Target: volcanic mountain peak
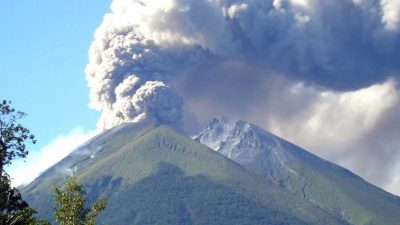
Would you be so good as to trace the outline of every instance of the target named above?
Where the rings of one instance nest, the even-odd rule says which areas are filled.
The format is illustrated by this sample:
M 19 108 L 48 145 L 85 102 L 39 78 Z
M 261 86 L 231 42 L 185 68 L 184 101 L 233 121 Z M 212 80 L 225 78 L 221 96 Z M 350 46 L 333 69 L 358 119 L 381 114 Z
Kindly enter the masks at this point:
M 257 158 L 261 157 L 269 160 L 271 162 L 267 165 L 271 175 L 282 175 L 288 173 L 296 175 L 298 173 L 291 168 L 288 162 L 288 155 L 285 148 L 282 144 L 282 140 L 274 135 L 251 124 L 241 120 L 235 120 L 224 117 L 213 120 L 206 129 L 201 132 L 195 139 L 196 140 L 233 160 L 240 164 L 245 165 L 252 163 Z M 263 173 L 265 168 L 261 168 Z
M 276 185 L 286 189 L 291 193 L 332 214 L 352 224 L 398 224 L 400 208 L 399 198 L 372 185 L 348 170 L 321 158 L 252 124 L 239 120 L 233 120 L 226 118 L 214 119 L 195 139 L 205 145 L 226 156 L 250 171 L 262 176 Z
M 87 191 L 89 202 L 103 196 L 108 199 L 107 207 L 98 220 L 98 224 L 183 224 L 213 224 L 217 225 L 230 224 L 286 224 L 311 225 L 328 224 L 337 225 L 346 223 L 340 219 L 303 200 L 298 198 L 238 165 L 225 157 L 166 126 L 147 126 L 138 124 L 120 125 L 120 126 L 96 136 L 43 174 L 33 182 L 22 189 L 22 193 L 32 207 L 39 209 L 39 216 L 50 219 L 52 215 L 51 202 L 51 187 L 62 182 L 68 174 L 63 173 L 66 168 L 76 168 L 74 175 L 84 186 Z M 96 152 L 96 156 L 91 158 L 92 152 Z

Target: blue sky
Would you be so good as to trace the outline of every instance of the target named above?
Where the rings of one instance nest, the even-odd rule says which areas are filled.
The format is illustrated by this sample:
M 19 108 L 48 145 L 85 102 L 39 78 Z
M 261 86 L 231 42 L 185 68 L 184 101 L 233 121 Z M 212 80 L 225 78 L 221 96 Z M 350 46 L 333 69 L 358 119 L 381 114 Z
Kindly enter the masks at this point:
M 13 1 L 6 0 L 0 2 L 0 31 L 1 35 L 0 50 L 0 59 L 1 63 L 0 80 L 1 85 L 0 98 L 11 100 L 14 107 L 30 114 L 23 122 L 37 137 L 38 143 L 34 146 L 30 146 L 31 158 L 40 149 L 60 134 L 65 134 L 78 127 L 90 130 L 95 129 L 98 112 L 88 108 L 88 90 L 84 74 L 84 69 L 88 61 L 88 49 L 93 39 L 94 32 L 101 22 L 105 13 L 109 11 L 110 1 L 80 0 L 63 1 L 45 0 L 40 1 L 26 0 Z

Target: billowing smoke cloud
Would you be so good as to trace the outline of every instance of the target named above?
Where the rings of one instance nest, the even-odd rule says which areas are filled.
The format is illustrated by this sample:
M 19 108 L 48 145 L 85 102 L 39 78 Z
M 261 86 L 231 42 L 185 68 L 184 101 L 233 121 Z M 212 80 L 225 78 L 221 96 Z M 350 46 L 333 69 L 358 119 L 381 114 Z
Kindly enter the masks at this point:
M 106 16 L 103 23 L 96 33 L 96 38 L 90 49 L 90 62 L 86 69 L 86 75 L 90 89 L 91 107 L 102 111 L 101 118 L 98 123 L 99 129 L 106 129 L 117 125 L 123 122 L 132 121 L 136 122 L 146 119 L 164 122 L 171 124 L 182 124 L 182 100 L 170 86 L 164 84 L 163 80 L 174 70 L 173 65 L 174 62 L 170 60 L 167 53 L 163 53 L 153 41 L 144 37 L 136 32 L 133 25 L 130 26 L 129 20 L 120 19 L 119 17 L 125 18 L 117 14 L 111 14 Z
M 115 101 L 111 108 L 105 108 L 97 125 L 101 128 L 110 128 L 127 121 L 131 122 L 150 121 L 170 125 L 179 128 L 183 126 L 183 110 L 182 112 L 183 100 L 178 95 L 175 90 L 160 81 L 148 81 L 139 87 L 135 87 L 138 82 L 138 78 L 134 76 L 129 76 L 119 85 L 115 88 Z
M 111 13 L 106 14 L 102 23 L 96 32 L 94 41 L 90 49 L 90 61 L 87 67 L 86 75 L 90 89 L 90 106 L 103 112 L 97 126 L 101 129 L 106 129 L 127 121 L 151 120 L 179 127 L 183 125 L 185 115 L 185 128 L 190 131 L 197 129 L 212 117 L 222 115 L 239 117 L 256 123 L 315 152 L 350 168 L 377 184 L 395 186 L 392 174 L 400 167 L 392 160 L 399 156 L 399 144 L 394 140 L 400 129 L 400 122 L 395 115 L 400 105 L 398 84 L 400 64 L 400 5 L 397 0 L 162 0 L 114 0 L 111 6 Z M 383 169 L 384 177 L 375 173 L 383 163 L 388 163 Z

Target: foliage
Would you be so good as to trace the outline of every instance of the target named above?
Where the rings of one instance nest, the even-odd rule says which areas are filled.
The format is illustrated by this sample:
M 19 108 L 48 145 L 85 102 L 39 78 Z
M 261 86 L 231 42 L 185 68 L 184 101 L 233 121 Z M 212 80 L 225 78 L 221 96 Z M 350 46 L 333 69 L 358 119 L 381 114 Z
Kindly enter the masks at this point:
M 43 220 L 40 220 L 34 217 L 34 214 L 36 214 L 36 211 L 28 206 L 28 204 L 23 200 L 19 191 L 15 188 L 11 187 L 10 182 L 8 175 L 2 175 L 0 178 L 0 224 L 5 225 L 49 225 L 49 223 Z
M 32 219 L 29 215 L 30 210 L 27 203 L 23 201 L 21 196 L 17 189 L 11 188 L 9 179 L 7 175 L 1 175 L 0 180 L 0 224 L 21 224 L 21 221 L 28 222 L 26 221 Z
M 96 218 L 100 212 L 105 209 L 106 204 L 106 199 L 101 199 L 93 204 L 89 209 L 85 207 L 86 200 L 85 195 L 86 194 L 82 186 L 78 184 L 75 178 L 72 178 L 66 182 L 63 187 L 56 187 L 54 195 L 55 201 L 55 212 L 54 219 L 61 225 L 94 225 Z
M 27 142 L 36 143 L 35 137 L 19 121 L 28 114 L 18 111 L 11 107 L 11 102 L 4 100 L 0 104 L 0 225 L 50 225 L 50 223 L 44 220 L 40 220 L 34 217 L 36 211 L 30 207 L 23 199 L 19 191 L 11 186 L 9 175 L 4 170 L 4 166 L 12 164 L 13 160 L 20 158 L 25 158 L 28 154 L 26 147 Z M 103 199 L 97 202 L 89 209 L 84 207 L 86 200 L 84 196 L 85 193 L 81 186 L 77 184 L 76 179 L 72 179 L 65 184 L 64 188 L 56 188 L 55 193 L 56 201 L 57 205 L 55 215 L 55 219 L 61 225 L 94 225 L 96 217 L 105 207 L 105 200 Z
M 11 102 L 4 100 L 0 104 L 0 224 L 4 225 L 49 224 L 44 221 L 38 220 L 33 216 L 36 212 L 35 210 L 29 207 L 27 203 L 23 200 L 19 191 L 15 188 L 11 187 L 11 184 L 9 176 L 4 170 L 4 166 L 11 164 L 14 159 L 19 158 L 25 158 L 29 152 L 26 149 L 26 142 L 29 141 L 36 143 L 35 139 L 28 129 L 21 125 L 18 121 L 27 115 L 25 113 L 18 111 L 11 107 Z
M 31 134 L 29 130 L 19 123 L 18 121 L 26 116 L 27 114 L 21 111 L 17 111 L 10 106 L 11 102 L 4 100 L 0 103 L 0 170 L 1 174 L 5 173 L 4 170 L 4 166 L 11 164 L 13 159 L 20 158 L 25 158 L 29 152 L 26 149 L 26 143 L 29 142 L 36 143 L 35 137 Z
M 0 177 L 0 211 L 10 213 L 14 211 L 23 210 L 23 209 L 28 207 L 28 204 L 24 201 L 22 199 L 21 195 L 16 188 L 11 188 L 10 183 L 8 176 L 4 175 Z

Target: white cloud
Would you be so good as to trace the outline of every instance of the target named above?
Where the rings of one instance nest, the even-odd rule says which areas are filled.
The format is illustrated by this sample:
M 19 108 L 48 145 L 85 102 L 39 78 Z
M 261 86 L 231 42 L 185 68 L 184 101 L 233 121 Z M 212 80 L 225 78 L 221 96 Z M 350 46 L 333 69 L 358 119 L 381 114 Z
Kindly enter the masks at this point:
M 391 182 L 387 185 L 385 189 L 390 192 L 399 196 L 400 196 L 400 164 L 398 164 L 395 170 L 395 173 Z
M 381 0 L 381 4 L 383 12 L 383 15 L 382 22 L 384 22 L 387 29 L 391 30 L 395 30 L 399 29 L 400 25 L 400 1 L 396 0 Z
M 88 131 L 79 127 L 72 130 L 66 134 L 60 135 L 53 140 L 38 151 L 36 152 L 31 152 L 25 162 L 18 162 L 11 168 L 10 174 L 12 178 L 12 182 L 13 186 L 17 186 L 27 184 L 32 181 L 47 169 L 55 164 L 65 157 L 70 153 L 76 148 L 95 135 L 96 135 L 96 131 Z
M 288 123 L 282 118 L 278 119 L 271 128 L 277 132 L 284 136 L 295 137 L 297 143 L 300 143 L 312 149 L 320 149 L 328 143 L 343 143 L 343 141 L 350 143 L 362 136 L 367 132 L 375 128 L 377 123 L 381 120 L 385 112 L 396 105 L 400 98 L 399 94 L 396 89 L 396 82 L 390 80 L 382 84 L 377 84 L 360 90 L 345 92 L 340 92 L 326 91 L 320 92 L 314 89 L 313 91 L 316 98 L 307 108 L 304 113 L 296 117 L 297 123 L 293 124 L 293 119 Z M 292 88 L 291 92 L 300 95 L 309 92 L 304 86 L 297 85 Z M 294 125 L 298 129 L 293 129 Z
M 300 95 L 315 95 L 314 100 L 305 105 L 299 104 L 297 110 L 302 113 L 292 114 L 290 118 L 277 114 L 268 116 L 268 121 L 263 123 L 267 129 L 323 157 L 347 168 L 359 175 L 368 181 L 395 194 L 400 195 L 400 167 L 397 162 L 400 157 L 400 142 L 398 138 L 400 131 L 400 120 L 398 116 L 400 105 L 400 93 L 397 88 L 397 82 L 393 80 L 362 89 L 348 92 L 319 91 L 315 89 L 301 85 L 296 85 L 291 88 L 292 98 L 301 99 Z

